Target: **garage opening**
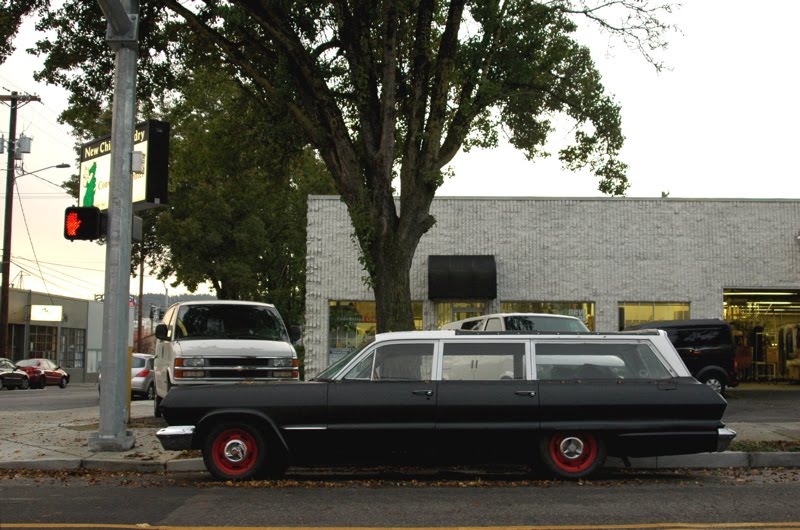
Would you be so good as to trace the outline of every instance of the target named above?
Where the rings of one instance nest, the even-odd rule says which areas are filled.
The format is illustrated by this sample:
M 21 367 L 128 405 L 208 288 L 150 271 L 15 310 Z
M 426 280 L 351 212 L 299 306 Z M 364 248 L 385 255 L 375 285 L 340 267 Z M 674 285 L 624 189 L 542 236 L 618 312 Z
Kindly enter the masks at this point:
M 723 289 L 724 319 L 732 324 L 737 345 L 737 365 L 740 378 L 744 380 L 763 379 L 786 379 L 800 381 L 800 291 L 788 289 Z

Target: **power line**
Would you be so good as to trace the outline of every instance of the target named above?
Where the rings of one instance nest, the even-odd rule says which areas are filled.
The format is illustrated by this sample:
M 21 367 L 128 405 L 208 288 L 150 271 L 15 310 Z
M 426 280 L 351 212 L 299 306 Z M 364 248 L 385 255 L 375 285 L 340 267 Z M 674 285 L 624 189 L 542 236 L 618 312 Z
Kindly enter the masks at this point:
M 23 219 L 23 223 L 25 227 L 31 249 L 38 266 L 38 260 L 36 255 L 36 251 L 34 246 L 27 220 L 23 204 L 21 198 L 17 196 L 18 201 L 22 215 Z M 51 303 L 53 303 L 53 300 L 47 284 L 42 274 L 42 281 L 45 287 L 45 291 L 50 299 Z M 14 184 L 16 187 L 16 179 L 14 179 Z M 39 271 L 41 275 L 41 269 L 39 266 Z

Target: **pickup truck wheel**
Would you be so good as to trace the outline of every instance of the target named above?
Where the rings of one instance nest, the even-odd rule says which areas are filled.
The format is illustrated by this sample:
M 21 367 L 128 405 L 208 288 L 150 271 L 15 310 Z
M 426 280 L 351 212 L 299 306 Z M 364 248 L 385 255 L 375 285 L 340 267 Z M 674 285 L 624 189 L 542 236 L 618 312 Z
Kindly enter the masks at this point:
M 540 441 L 539 450 L 541 459 L 548 471 L 559 478 L 568 479 L 576 479 L 583 478 L 593 473 L 605 463 L 606 451 L 604 443 L 593 434 L 585 433 L 562 433 L 558 432 L 544 437 Z
M 222 423 L 211 430 L 205 441 L 203 449 L 203 457 L 206 468 L 218 480 L 232 480 L 237 481 L 251 479 L 263 472 L 267 449 L 262 434 L 250 424 L 243 422 Z

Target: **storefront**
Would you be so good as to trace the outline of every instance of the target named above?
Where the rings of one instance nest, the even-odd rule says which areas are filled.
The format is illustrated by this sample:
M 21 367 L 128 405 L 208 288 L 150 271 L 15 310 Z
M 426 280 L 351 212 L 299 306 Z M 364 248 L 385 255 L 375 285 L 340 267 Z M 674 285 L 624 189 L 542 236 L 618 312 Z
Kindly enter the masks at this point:
M 9 319 L 7 356 L 14 362 L 29 358 L 43 358 L 50 359 L 68 372 L 72 382 L 96 381 L 101 353 L 102 303 L 12 288 L 9 292 Z
M 436 329 L 446 322 L 490 312 L 544 312 L 578 316 L 594 331 L 615 331 L 640 322 L 694 318 L 723 318 L 733 324 L 749 371 L 778 378 L 787 374 L 787 362 L 798 356 L 800 298 L 800 200 L 582 198 L 444 198 L 433 200 L 432 211 L 438 222 L 420 241 L 411 270 L 411 292 L 417 329 Z M 309 197 L 306 314 L 306 374 L 314 375 L 338 357 L 368 340 L 375 330 L 375 308 L 372 293 L 366 286 L 346 208 L 337 196 Z

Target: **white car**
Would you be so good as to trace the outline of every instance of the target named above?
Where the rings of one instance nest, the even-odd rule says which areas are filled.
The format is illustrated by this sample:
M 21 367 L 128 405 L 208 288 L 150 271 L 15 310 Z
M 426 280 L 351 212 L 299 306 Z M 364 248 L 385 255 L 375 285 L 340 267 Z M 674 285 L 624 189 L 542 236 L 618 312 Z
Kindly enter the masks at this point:
M 587 326 L 578 318 L 565 315 L 538 313 L 497 313 L 460 320 L 442 325 L 441 330 L 456 329 L 474 331 L 513 331 L 536 332 L 589 332 Z

